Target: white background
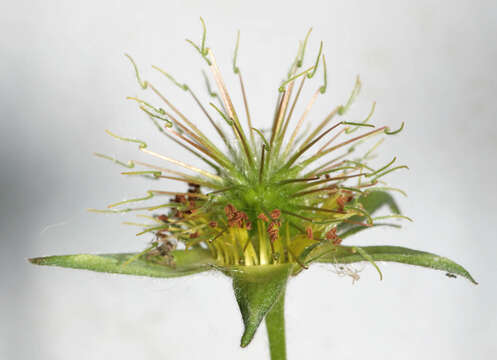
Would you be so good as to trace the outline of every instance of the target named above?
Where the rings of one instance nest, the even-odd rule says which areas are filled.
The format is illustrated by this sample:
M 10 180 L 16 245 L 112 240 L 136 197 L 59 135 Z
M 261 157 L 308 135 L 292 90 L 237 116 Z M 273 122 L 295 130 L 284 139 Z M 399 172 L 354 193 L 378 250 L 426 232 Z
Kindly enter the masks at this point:
M 172 280 L 160 280 L 106 275 L 65 269 L 35 267 L 25 262 L 27 257 L 64 253 L 137 251 L 150 238 L 134 238 L 135 229 L 119 224 L 134 217 L 90 214 L 84 210 L 145 193 L 148 182 L 119 176 L 120 168 L 92 156 L 93 151 L 116 154 L 123 160 L 137 158 L 137 147 L 114 140 L 103 133 L 105 129 L 149 140 L 152 149 L 190 161 L 189 156 L 155 134 L 154 127 L 125 96 L 154 97 L 138 88 L 131 66 L 122 53 L 130 52 L 142 68 L 144 77 L 152 80 L 203 128 L 209 128 L 188 96 L 152 70 L 149 65 L 159 65 L 204 95 L 200 69 L 205 65 L 183 39 L 199 40 L 199 15 L 208 23 L 208 43 L 214 50 L 234 99 L 241 106 L 237 84 L 230 65 L 237 28 L 242 31 L 239 57 L 254 121 L 258 127 L 267 127 L 273 111 L 276 90 L 309 26 L 314 26 L 307 59 L 310 63 L 322 38 L 328 63 L 329 91 L 320 97 L 309 118 L 315 122 L 348 97 L 357 73 L 361 75 L 363 91 L 346 119 L 360 121 L 377 100 L 375 124 L 396 126 L 405 120 L 407 129 L 397 137 L 389 137 L 381 149 L 382 164 L 396 155 L 411 171 L 393 174 L 387 180 L 408 192 L 409 198 L 399 198 L 401 208 L 416 221 L 400 230 L 376 229 L 359 235 L 349 244 L 396 244 L 446 255 L 468 268 L 481 285 L 474 286 L 464 279 L 449 279 L 441 272 L 383 263 L 383 282 L 369 265 L 353 287 L 349 278 L 339 278 L 326 268 L 314 267 L 289 283 L 287 298 L 287 334 L 289 359 L 491 359 L 497 351 L 496 265 L 496 121 L 497 7 L 495 1 L 208 1 L 19 1 L 0 4 L 0 232 L 1 236 L 0 355 L 2 359 L 263 359 L 269 357 L 264 326 L 247 349 L 239 349 L 242 324 L 229 280 L 217 273 Z M 319 74 L 305 94 L 309 97 L 321 81 Z M 182 191 L 180 184 L 165 184 Z

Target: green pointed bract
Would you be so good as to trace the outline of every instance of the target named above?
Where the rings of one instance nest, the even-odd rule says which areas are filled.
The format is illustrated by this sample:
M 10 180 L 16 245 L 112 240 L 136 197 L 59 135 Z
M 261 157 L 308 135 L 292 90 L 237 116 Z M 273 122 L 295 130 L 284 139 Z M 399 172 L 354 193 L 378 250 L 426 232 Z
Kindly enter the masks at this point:
M 292 272 L 293 264 L 283 264 L 281 265 L 266 265 L 247 267 L 241 267 L 230 270 L 227 274 L 233 278 L 233 287 L 235 292 L 235 296 L 241 312 L 245 329 L 241 339 L 241 346 L 246 347 L 254 337 L 255 333 L 261 322 L 274 305 L 285 292 L 287 281 Z
M 465 268 L 449 259 L 441 256 L 430 253 L 397 246 L 365 246 L 360 248 L 374 261 L 394 262 L 424 267 L 444 271 L 450 274 L 459 275 L 466 278 L 476 285 L 477 283 Z M 353 246 L 323 246 L 315 250 L 315 252 L 310 254 L 309 257 L 320 263 L 347 264 L 358 262 L 369 261 Z
M 211 256 L 209 251 L 201 249 L 186 250 L 188 251 L 178 250 L 171 252 L 174 259 L 174 265 L 166 265 L 150 260 L 146 260 L 142 257 L 129 262 L 131 259 L 139 254 L 133 253 L 99 254 L 101 255 L 86 254 L 64 255 L 33 258 L 28 260 L 34 264 L 88 270 L 97 272 L 121 274 L 141 276 L 161 278 L 167 278 L 184 276 L 210 270 L 215 261 Z

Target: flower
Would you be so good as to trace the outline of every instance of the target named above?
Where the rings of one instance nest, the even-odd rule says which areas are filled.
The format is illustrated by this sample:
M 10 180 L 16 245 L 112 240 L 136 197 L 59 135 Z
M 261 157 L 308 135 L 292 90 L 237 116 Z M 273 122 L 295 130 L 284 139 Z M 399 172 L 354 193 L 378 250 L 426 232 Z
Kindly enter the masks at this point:
M 391 261 L 442 270 L 453 276 L 460 275 L 476 283 L 464 268 L 448 259 L 429 253 L 396 246 L 347 246 L 342 244 L 349 236 L 376 226 L 400 226 L 384 221 L 397 218 L 411 220 L 401 213 L 391 193 L 400 190 L 386 186 L 383 180 L 388 173 L 408 167 L 394 165 L 396 158 L 376 170 L 368 164 L 372 154 L 383 140 L 377 142 L 361 156 L 353 157 L 357 143 L 381 136 L 398 134 L 403 128 L 404 122 L 397 131 L 369 124 L 375 109 L 375 103 L 367 116 L 361 123 L 335 119 L 345 116 L 360 90 L 361 84 L 358 78 L 350 96 L 344 105 L 337 106 L 327 117 L 308 131 L 301 130 L 317 97 L 326 92 L 327 82 L 326 65 L 322 41 L 312 66 L 303 69 L 304 58 L 310 31 L 300 45 L 297 55 L 278 91 L 278 99 L 270 129 L 253 128 L 241 71 L 237 65 L 239 38 L 238 33 L 232 69 L 239 79 L 244 105 L 244 114 L 234 107 L 211 49 L 206 46 L 206 29 L 202 19 L 203 31 L 200 45 L 188 40 L 206 62 L 217 86 L 218 93 L 213 92 L 207 81 L 209 95 L 219 104 L 209 103 L 222 124 L 216 120 L 188 85 L 179 82 L 167 72 L 154 66 L 156 70 L 192 96 L 218 134 L 223 146 L 217 144 L 170 102 L 152 83 L 142 80 L 137 66 L 132 58 L 126 54 L 135 69 L 137 81 L 144 90 L 150 90 L 166 104 L 167 111 L 136 97 L 130 97 L 163 134 L 205 162 L 211 169 L 205 170 L 150 150 L 146 142 L 106 132 L 116 139 L 137 144 L 141 152 L 180 167 L 183 171 L 135 161 L 126 163 L 102 154 L 97 155 L 130 169 L 124 175 L 137 175 L 182 182 L 187 186 L 185 192 L 149 189 L 144 196 L 111 204 L 108 209 L 92 211 L 118 213 L 136 211 L 149 211 L 151 224 L 141 224 L 144 229 L 139 234 L 154 234 L 150 246 L 139 253 L 96 255 L 87 254 L 56 256 L 30 259 L 31 263 L 93 270 L 103 272 L 158 277 L 178 277 L 210 270 L 219 270 L 231 278 L 245 327 L 241 342 L 243 348 L 249 344 L 262 320 L 266 318 L 272 359 L 285 358 L 284 330 L 284 295 L 288 279 L 309 268 L 311 263 L 329 263 L 338 275 L 350 275 L 355 282 L 359 276 L 348 264 L 365 261 L 371 263 L 383 278 L 377 261 Z M 319 86 L 296 123 L 292 123 L 295 107 L 305 83 L 316 75 L 319 68 L 323 70 L 323 84 Z M 148 200 L 158 195 L 168 195 L 172 198 L 162 204 L 127 208 L 122 205 Z M 385 216 L 373 216 L 381 207 L 388 207 L 392 214 Z

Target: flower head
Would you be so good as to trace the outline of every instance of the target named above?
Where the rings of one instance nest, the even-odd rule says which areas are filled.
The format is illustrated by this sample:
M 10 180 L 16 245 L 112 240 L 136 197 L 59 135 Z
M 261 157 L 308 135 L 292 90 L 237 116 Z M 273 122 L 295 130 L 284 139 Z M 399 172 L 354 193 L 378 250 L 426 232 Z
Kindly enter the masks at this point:
M 389 221 L 397 218 L 411 220 L 401 214 L 391 194 L 403 191 L 387 186 L 384 180 L 389 173 L 408 167 L 396 164 L 396 158 L 376 169 L 368 163 L 385 136 L 397 134 L 403 129 L 404 123 L 395 131 L 371 123 L 376 104 L 361 122 L 351 122 L 344 118 L 362 87 L 359 77 L 347 101 L 333 109 L 326 118 L 316 122 L 310 116 L 314 102 L 326 93 L 327 83 L 325 54 L 321 42 L 316 56 L 308 67 L 303 65 L 310 31 L 302 42 L 288 73 L 277 90 L 277 105 L 270 121 L 260 124 L 252 124 L 241 69 L 237 66 L 238 36 L 232 68 L 240 83 L 243 107 L 235 107 L 216 62 L 213 52 L 206 44 L 205 24 L 200 44 L 188 41 L 205 61 L 217 88 L 215 93 L 207 80 L 208 90 L 213 102 L 205 107 L 190 86 L 181 83 L 158 66 L 153 68 L 191 96 L 195 106 L 199 106 L 220 139 L 211 139 L 149 81 L 142 80 L 138 67 L 130 56 L 126 55 L 134 67 L 139 85 L 155 94 L 165 105 L 159 107 L 136 97 L 130 97 L 165 136 L 203 161 L 208 169 L 197 167 L 153 150 L 143 141 L 106 132 L 116 139 L 137 144 L 140 151 L 166 164 L 161 166 L 137 161 L 122 162 L 106 155 L 95 154 L 128 168 L 123 174 L 145 176 L 161 180 L 143 196 L 111 204 L 108 209 L 92 211 L 117 213 L 137 211 L 149 213 L 150 224 L 141 224 L 143 230 L 138 234 L 151 236 L 150 246 L 137 254 L 95 255 L 74 255 L 31 259 L 35 264 L 54 265 L 128 274 L 162 277 L 180 276 L 218 268 L 233 279 L 233 285 L 245 325 L 242 347 L 250 342 L 260 322 L 282 304 L 288 278 L 308 269 L 311 262 L 330 263 L 339 274 L 351 276 L 355 282 L 359 276 L 347 264 L 365 261 L 371 263 L 382 277 L 377 261 L 392 261 L 434 268 L 463 276 L 474 282 L 465 269 L 449 260 L 432 254 L 395 246 L 346 246 L 347 237 L 376 226 L 400 226 Z M 296 114 L 302 88 L 321 71 L 322 77 L 311 99 L 305 104 L 302 114 Z M 182 182 L 185 186 L 185 192 L 170 191 L 161 185 L 170 181 Z M 160 204 L 128 206 L 164 195 L 169 198 Z M 356 146 L 362 142 L 371 144 L 364 154 L 355 154 Z M 374 214 L 383 206 L 388 207 L 392 214 L 378 217 Z

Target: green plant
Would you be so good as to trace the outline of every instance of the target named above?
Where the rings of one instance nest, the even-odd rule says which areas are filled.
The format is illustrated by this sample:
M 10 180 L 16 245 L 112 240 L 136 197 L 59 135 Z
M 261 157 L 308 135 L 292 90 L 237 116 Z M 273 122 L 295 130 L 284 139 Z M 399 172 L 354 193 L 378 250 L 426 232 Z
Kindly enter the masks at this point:
M 150 82 L 142 80 L 135 61 L 127 55 L 135 69 L 138 82 L 143 90 L 150 89 L 165 103 L 168 111 L 136 97 L 131 98 L 163 134 L 205 162 L 212 170 L 201 169 L 150 150 L 144 141 L 122 137 L 107 131 L 113 138 L 138 144 L 139 151 L 186 169 L 188 173 L 136 161 L 123 162 L 103 154 L 95 154 L 128 168 L 123 174 L 178 181 L 188 183 L 188 192 L 181 193 L 159 190 L 148 190 L 145 196 L 110 204 L 108 209 L 91 211 L 116 213 L 144 211 L 154 215 L 138 215 L 149 220 L 150 224 L 128 223 L 144 227 L 140 234 L 154 234 L 149 247 L 138 253 L 91 255 L 85 254 L 43 257 L 30 259 L 32 263 L 90 270 L 102 272 L 157 277 L 178 277 L 211 270 L 219 270 L 231 278 L 245 327 L 241 341 L 242 348 L 249 344 L 262 320 L 266 321 L 272 359 L 285 359 L 284 307 L 285 289 L 289 277 L 297 275 L 314 263 L 329 263 L 340 275 L 348 275 L 357 281 L 358 275 L 348 264 L 365 261 L 371 263 L 382 277 L 377 261 L 390 261 L 426 267 L 445 271 L 451 276 L 460 275 L 477 284 L 464 268 L 448 259 L 429 253 L 396 246 L 344 246 L 341 242 L 353 234 L 377 226 L 400 227 L 388 220 L 397 218 L 411 220 L 402 216 L 390 192 L 404 192 L 387 186 L 383 181 L 386 175 L 407 166 L 394 166 L 395 159 L 377 169 L 367 165 L 373 153 L 383 140 L 377 142 L 361 156 L 353 157 L 357 145 L 377 136 L 398 134 L 404 126 L 393 132 L 387 126 L 377 127 L 369 123 L 374 111 L 375 103 L 364 121 L 352 122 L 334 119 L 346 114 L 359 92 L 361 85 L 359 79 L 345 104 L 337 107 L 311 130 L 302 131 L 302 127 L 316 98 L 327 91 L 326 65 L 322 42 L 311 66 L 302 70 L 310 30 L 300 45 L 296 56 L 285 79 L 279 87 L 277 104 L 269 131 L 253 127 L 241 72 L 237 65 L 239 33 L 237 37 L 232 69 L 239 79 L 243 97 L 246 122 L 244 126 L 232 102 L 212 52 L 206 45 L 206 29 L 202 19 L 203 32 L 200 45 L 188 40 L 206 62 L 217 85 L 218 94 L 212 90 L 206 76 L 208 91 L 213 100 L 210 105 L 221 122 L 216 121 L 189 86 L 179 82 L 168 73 L 158 67 L 154 68 L 191 96 L 217 132 L 225 148 L 219 147 L 179 110 Z M 291 125 L 292 116 L 304 84 L 315 76 L 319 67 L 323 69 L 323 84 L 319 86 L 296 124 Z M 122 205 L 151 199 L 158 195 L 174 196 L 170 201 L 142 207 L 127 208 Z M 391 215 L 373 216 L 381 207 L 388 207 Z M 352 134 L 364 128 L 365 132 L 359 135 Z M 144 170 L 134 170 L 138 165 Z

